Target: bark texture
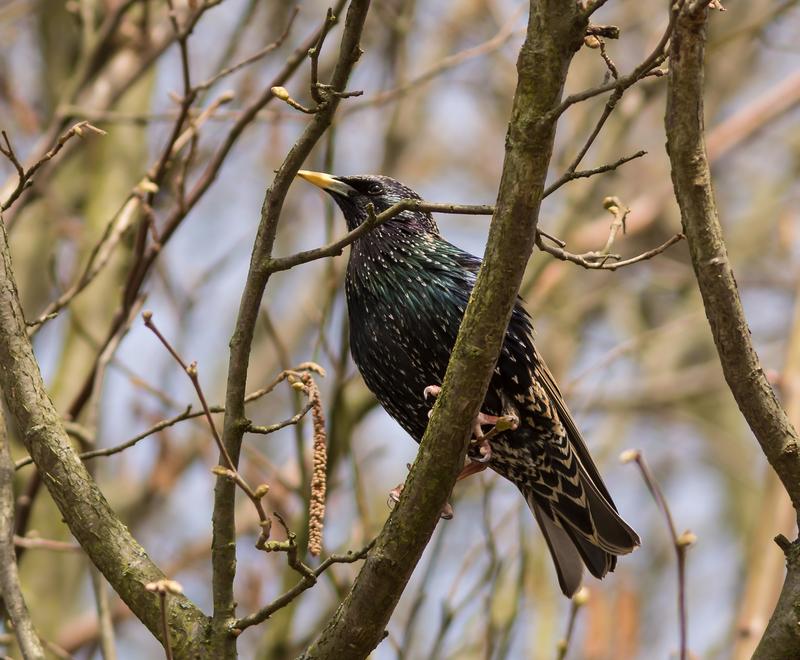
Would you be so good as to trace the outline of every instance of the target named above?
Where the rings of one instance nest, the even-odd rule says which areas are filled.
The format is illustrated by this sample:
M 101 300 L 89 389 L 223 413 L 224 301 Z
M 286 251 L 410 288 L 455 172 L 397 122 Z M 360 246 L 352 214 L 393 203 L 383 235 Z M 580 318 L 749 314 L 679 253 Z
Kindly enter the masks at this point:
M 281 212 L 287 191 L 297 172 L 315 145 L 329 127 L 341 98 L 329 93 L 324 106 L 320 108 L 285 158 L 264 198 L 259 226 L 256 234 L 248 275 L 242 295 L 234 332 L 231 339 L 226 394 L 226 408 L 222 440 L 232 460 L 238 463 L 242 439 L 248 424 L 244 404 L 248 369 L 255 327 L 263 294 L 270 276 L 275 270 L 272 266 L 272 253 Z M 236 618 L 233 585 L 236 567 L 236 542 L 234 509 L 236 486 L 229 478 L 219 477 L 215 487 L 212 551 L 214 615 L 213 652 L 215 658 L 234 658 L 236 654 L 235 637 L 231 631 Z M 348 8 L 337 61 L 330 83 L 334 91 L 344 91 L 351 72 L 361 54 L 360 39 L 370 4 L 369 0 L 353 0 Z
M 704 57 L 708 14 L 707 2 L 685 2 L 680 10 L 671 42 L 666 119 L 667 148 L 671 163 L 673 184 L 697 280 L 726 381 L 740 409 L 763 451 L 791 498 L 795 511 L 800 511 L 800 457 L 798 453 L 798 435 L 766 377 L 754 347 L 723 237 L 713 191 L 704 135 L 703 108 Z M 788 572 L 780 598 L 766 631 L 753 657 L 761 659 L 800 657 L 800 548 L 797 541 L 785 544 Z
M 463 463 L 470 436 L 470 428 L 485 395 L 526 265 L 532 252 L 544 184 L 552 152 L 559 103 L 570 61 L 582 42 L 587 22 L 576 4 L 550 0 L 532 0 L 526 37 L 517 61 L 518 79 L 506 141 L 506 152 L 495 212 L 492 220 L 484 261 L 453 351 L 442 390 L 400 500 L 387 521 L 345 601 L 316 640 L 303 655 L 303 659 L 365 658 L 384 637 L 385 627 L 437 523 Z
M 0 387 L 13 420 L 49 491 L 70 530 L 89 557 L 128 606 L 158 639 L 162 639 L 161 612 L 158 597 L 145 589 L 145 584 L 165 577 L 113 511 L 100 490 L 73 449 L 56 410 L 48 395 L 26 331 L 25 321 L 19 301 L 4 224 L 0 221 Z M 169 598 L 169 620 L 173 650 L 177 658 L 207 658 L 202 644 L 208 620 L 198 608 L 182 595 Z

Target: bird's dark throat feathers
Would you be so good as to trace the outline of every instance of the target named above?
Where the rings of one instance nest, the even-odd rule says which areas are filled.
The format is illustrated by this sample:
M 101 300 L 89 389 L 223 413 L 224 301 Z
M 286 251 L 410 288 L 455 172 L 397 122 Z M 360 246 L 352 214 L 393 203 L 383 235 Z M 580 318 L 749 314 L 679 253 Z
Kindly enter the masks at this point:
M 379 214 L 400 201 L 408 199 L 420 200 L 419 195 L 409 188 L 387 177 L 371 175 L 369 176 L 340 176 L 334 177 L 339 184 L 344 184 L 344 190 L 339 188 L 326 190 L 341 209 L 349 230 L 353 230 L 369 218 L 369 206 L 372 205 L 375 214 Z M 406 210 L 386 222 L 386 226 L 401 225 L 408 230 L 439 235 L 438 228 L 431 214 L 427 212 Z

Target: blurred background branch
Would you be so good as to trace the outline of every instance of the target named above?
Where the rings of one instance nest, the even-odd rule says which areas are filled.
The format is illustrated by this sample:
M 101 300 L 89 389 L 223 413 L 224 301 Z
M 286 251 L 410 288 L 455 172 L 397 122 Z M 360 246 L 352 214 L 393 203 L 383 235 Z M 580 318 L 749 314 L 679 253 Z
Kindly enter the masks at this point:
M 122 521 L 199 608 L 211 612 L 211 468 L 217 461 L 206 423 L 194 409 L 192 385 L 130 312 L 146 303 L 177 350 L 203 364 L 203 388 L 210 402 L 224 404 L 226 359 L 264 187 L 312 117 L 274 100 L 272 86 L 285 86 L 300 105 L 314 108 L 308 51 L 317 44 L 331 6 L 334 21 L 317 60 L 317 80 L 328 82 L 337 57 L 346 2 L 174 1 L 177 35 L 163 2 L 12 0 L 0 5 L 0 122 L 23 169 L 37 163 L 73 125 L 87 120 L 108 134 L 70 138 L 4 213 L 24 315 L 47 389 L 80 455 L 94 457 L 93 476 Z M 537 342 L 561 384 L 615 497 L 645 542 L 607 581 L 587 584 L 591 596 L 575 620 L 566 658 L 662 658 L 675 651 L 674 558 L 657 511 L 641 502 L 646 489 L 614 460 L 624 446 L 641 446 L 675 516 L 700 537 L 687 562 L 688 634 L 693 652 L 704 657 L 749 657 L 777 601 L 784 574 L 784 554 L 771 539 L 778 531 L 793 539 L 796 517 L 728 390 L 706 324 L 687 252 L 680 242 L 655 258 L 612 272 L 591 272 L 538 254 L 528 265 L 521 292 L 537 324 Z M 347 86 L 365 96 L 346 100 L 303 166 L 341 173 L 381 172 L 405 181 L 426 199 L 476 207 L 494 205 L 527 3 L 510 0 L 452 0 L 446 8 L 416 0 L 385 0 L 372 6 L 360 40 L 364 53 Z M 795 423 L 793 382 L 798 270 L 798 104 L 800 97 L 797 1 L 730 3 L 709 22 L 704 99 L 708 153 L 727 244 L 761 364 Z M 438 527 L 373 656 L 378 658 L 551 658 L 568 624 L 570 603 L 556 595 L 543 544 L 513 490 L 485 475 L 455 488 L 457 518 Z M 282 370 L 313 359 L 329 373 L 319 384 L 326 415 L 328 460 L 323 558 L 366 547 L 389 515 L 385 486 L 402 480 L 417 448 L 377 407 L 350 363 L 342 290 L 345 259 L 323 259 L 273 274 L 257 313 L 248 377 L 250 394 L 262 392 Z M 591 171 L 645 150 L 647 154 L 612 171 L 566 182 L 543 202 L 539 229 L 564 242 L 572 255 L 598 251 L 608 240 L 610 219 L 600 202 L 616 195 L 630 210 L 611 250 L 629 259 L 662 245 L 681 230 L 662 144 L 666 78 L 649 75 L 610 104 L 618 82 L 597 44 L 578 51 L 564 86 L 566 97 L 603 86 L 608 90 L 564 112 L 554 146 L 548 188 L 558 183 L 580 155 L 575 171 Z M 20 583 L 43 646 L 84 659 L 115 646 L 119 658 L 157 657 L 164 652 L 114 593 L 99 607 L 84 551 L 79 551 L 38 472 L 26 466 L 13 477 Z M 277 511 L 296 534 L 297 556 L 314 572 L 323 564 L 307 554 L 313 430 L 305 396 L 287 387 L 247 401 L 246 416 L 258 427 L 278 428 L 268 435 L 245 432 L 238 469 L 250 484 L 268 483 L 267 512 Z M 359 564 L 334 563 L 318 576 L 316 585 L 236 638 L 242 657 L 293 658 L 306 647 L 346 595 Z M 258 518 L 247 498 L 236 502 L 237 573 L 233 586 L 239 619 L 266 608 L 304 579 L 284 559 L 257 552 Z M 592 23 L 619 28 L 619 40 L 602 36 L 604 53 L 622 79 L 657 50 L 669 19 L 662 3 L 598 2 Z M 288 187 L 273 254 L 294 256 L 332 243 L 346 232 L 338 214 L 299 187 Z M 488 224 L 484 217 L 438 214 L 443 236 L 475 254 L 483 254 Z M 194 101 L 182 112 L 186 98 L 179 36 L 184 34 Z M 18 169 L 6 162 L 0 199 L 6 201 L 18 184 Z M 12 459 L 26 461 L 24 439 L 10 424 Z M 19 653 L 12 633 L 0 637 L 7 655 Z

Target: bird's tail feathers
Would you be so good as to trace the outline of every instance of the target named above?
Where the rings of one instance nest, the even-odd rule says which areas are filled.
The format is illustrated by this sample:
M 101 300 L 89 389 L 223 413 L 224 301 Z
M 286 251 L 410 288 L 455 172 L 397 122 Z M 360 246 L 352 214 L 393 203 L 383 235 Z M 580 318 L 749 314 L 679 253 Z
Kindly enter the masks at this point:
M 613 503 L 602 494 L 581 466 L 579 470 L 585 501 L 581 510 L 583 520 L 572 520 L 568 511 L 574 511 L 576 502 L 571 499 L 569 507 L 560 508 L 558 499 L 554 500 L 537 495 L 533 489 L 527 492 L 523 489 L 523 494 L 540 527 L 555 565 L 562 592 L 570 598 L 580 586 L 584 564 L 592 575 L 600 579 L 615 568 L 618 555 L 628 554 L 640 544 L 639 536 L 620 516 Z M 591 529 L 587 531 L 587 518 Z M 568 497 L 562 493 L 561 498 Z
M 594 543 L 606 551 L 615 555 L 623 555 L 631 552 L 640 545 L 640 540 L 637 534 L 621 517 L 612 501 L 605 497 L 581 468 L 581 480 L 586 499 L 590 519 L 595 532 L 593 536 L 586 539 Z
M 561 590 L 567 597 L 571 597 L 577 591 L 581 584 L 584 564 L 574 542 L 564 529 L 552 520 L 531 497 L 527 497 L 527 502 L 536 519 L 554 562 Z

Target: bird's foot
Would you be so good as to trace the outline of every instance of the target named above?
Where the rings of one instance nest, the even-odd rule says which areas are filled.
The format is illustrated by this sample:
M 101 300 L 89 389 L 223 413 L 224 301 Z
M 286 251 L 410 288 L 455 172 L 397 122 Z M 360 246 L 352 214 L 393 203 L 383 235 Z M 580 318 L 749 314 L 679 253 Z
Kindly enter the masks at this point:
M 485 462 L 480 462 L 470 459 L 462 469 L 457 478 L 458 482 L 468 477 L 481 472 L 485 470 L 489 465 Z
M 403 490 L 404 484 L 399 484 L 389 492 L 389 504 L 390 508 L 399 502 L 400 496 Z M 440 519 L 449 520 L 454 517 L 454 510 L 451 504 L 447 502 L 440 513 Z
M 471 446 L 477 446 L 478 454 L 477 458 L 469 457 L 473 461 L 482 464 L 488 463 L 492 457 L 492 450 L 489 440 L 499 433 L 510 430 L 516 430 L 519 426 L 519 418 L 513 414 L 508 414 L 500 416 L 491 415 L 481 412 L 476 416 L 473 426 Z M 437 385 L 430 385 L 424 388 L 423 394 L 426 401 L 430 397 L 437 398 L 441 391 L 441 387 Z M 483 425 L 492 427 L 485 435 L 482 429 Z
M 434 399 L 438 397 L 441 391 L 441 387 L 437 385 L 428 385 L 423 391 L 423 395 L 426 403 L 430 397 L 434 398 Z

